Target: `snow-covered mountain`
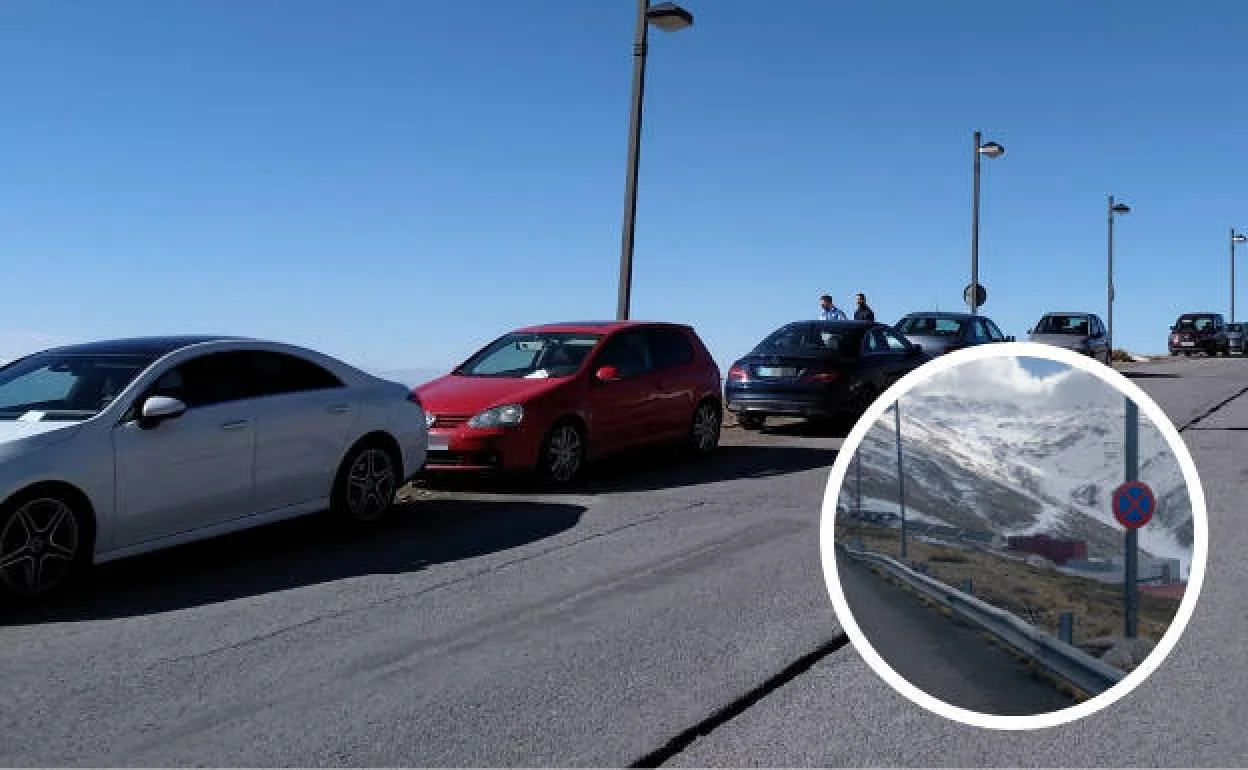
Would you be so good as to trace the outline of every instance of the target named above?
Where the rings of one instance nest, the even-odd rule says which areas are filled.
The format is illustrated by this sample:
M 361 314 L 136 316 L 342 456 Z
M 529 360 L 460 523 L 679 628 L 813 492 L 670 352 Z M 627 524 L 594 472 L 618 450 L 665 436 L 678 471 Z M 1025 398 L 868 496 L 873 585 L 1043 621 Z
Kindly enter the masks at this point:
M 1031 375 L 1015 358 L 972 361 L 918 386 L 900 399 L 906 507 L 955 526 L 1010 535 L 1040 533 L 1088 540 L 1090 556 L 1120 557 L 1123 533 L 1110 508 L 1110 492 L 1124 480 L 1125 397 L 1096 377 L 1072 369 L 1044 379 Z M 1151 555 L 1181 559 L 1185 571 L 1190 565 L 1193 537 L 1192 509 L 1181 469 L 1166 440 L 1146 416 L 1139 414 L 1139 477 L 1151 486 L 1159 502 L 1153 519 L 1140 533 L 1140 547 Z M 860 448 L 863 496 L 896 503 L 898 491 L 894 416 L 890 410 L 868 433 Z M 854 499 L 856 471 L 851 463 L 843 489 L 844 499 Z

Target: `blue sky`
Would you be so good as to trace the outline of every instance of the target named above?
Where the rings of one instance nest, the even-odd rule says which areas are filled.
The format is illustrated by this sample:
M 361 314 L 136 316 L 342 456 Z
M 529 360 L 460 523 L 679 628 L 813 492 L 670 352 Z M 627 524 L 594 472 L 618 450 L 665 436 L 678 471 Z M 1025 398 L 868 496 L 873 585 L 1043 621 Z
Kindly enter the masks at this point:
M 0 7 L 0 247 L 5 275 L 0 357 L 52 341 L 176 331 L 239 332 L 310 345 L 368 367 L 448 367 L 499 333 L 523 324 L 614 315 L 631 68 L 632 0 L 435 2 L 431 0 L 183 2 L 9 0 Z M 1105 309 L 1105 196 L 1113 192 L 1135 208 L 1117 227 L 1116 341 L 1136 350 L 1161 351 L 1169 322 L 1182 310 L 1228 310 L 1228 228 L 1248 226 L 1248 177 L 1242 139 L 1248 105 L 1241 88 L 1246 49 L 1228 30 L 1248 29 L 1248 3 L 1205 0 L 1196 12 L 1175 2 L 1007 3 L 794 0 L 776 5 L 741 0 L 688 0 L 695 28 L 651 37 L 636 249 L 634 317 L 692 322 L 726 363 L 782 322 L 815 315 L 817 295 L 828 291 L 843 305 L 864 290 L 883 321 L 920 308 L 958 309 L 969 272 L 971 131 L 1005 144 L 1006 157 L 985 163 L 980 258 L 987 314 L 1020 339 L 1046 309 Z

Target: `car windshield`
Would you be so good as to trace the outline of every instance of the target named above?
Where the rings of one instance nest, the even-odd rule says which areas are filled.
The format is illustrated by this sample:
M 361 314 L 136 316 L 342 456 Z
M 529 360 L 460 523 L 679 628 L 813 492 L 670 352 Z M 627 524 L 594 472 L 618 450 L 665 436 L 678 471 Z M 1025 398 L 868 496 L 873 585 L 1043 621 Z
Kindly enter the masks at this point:
M 140 373 L 154 362 L 156 355 L 79 353 L 46 351 L 16 361 L 0 369 L 0 420 L 80 420 L 90 418 L 105 409 Z
M 1089 330 L 1089 317 L 1084 315 L 1045 315 L 1035 329 L 1036 334 L 1088 335 Z
M 1182 330 L 1193 330 L 1199 332 L 1206 332 L 1212 330 L 1214 326 L 1214 318 L 1211 316 L 1187 316 L 1180 318 L 1177 324 L 1178 328 Z
M 511 333 L 497 340 L 452 372 L 457 376 L 472 377 L 524 378 L 538 379 L 570 376 L 578 371 L 591 351 L 602 338 L 602 334 L 540 333 Z
M 842 353 L 851 349 L 851 334 L 815 324 L 799 324 L 785 327 L 773 333 L 757 346 L 755 352 L 769 354 L 828 352 Z
M 962 335 L 966 321 L 960 319 L 929 316 L 908 316 L 900 321 L 895 328 L 904 335 L 911 336 L 944 337 L 957 337 Z

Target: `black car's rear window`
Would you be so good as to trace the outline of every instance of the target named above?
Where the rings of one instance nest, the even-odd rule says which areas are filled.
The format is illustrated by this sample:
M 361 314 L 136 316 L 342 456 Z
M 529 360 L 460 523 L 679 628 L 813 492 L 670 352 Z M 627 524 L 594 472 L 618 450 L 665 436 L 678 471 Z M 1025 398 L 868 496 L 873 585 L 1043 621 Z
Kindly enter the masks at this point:
M 961 337 L 965 327 L 965 320 L 954 318 L 945 318 L 937 316 L 908 316 L 900 321 L 895 328 L 904 335 L 915 336 L 940 337 Z
M 1201 332 L 1213 331 L 1216 320 L 1214 316 L 1201 316 L 1184 316 L 1180 317 L 1176 325 L 1180 329 Z
M 756 352 L 771 354 L 800 353 L 805 354 L 824 352 L 842 353 L 855 349 L 854 342 L 859 332 L 840 330 L 816 324 L 796 324 L 781 328 L 762 341 L 756 348 Z

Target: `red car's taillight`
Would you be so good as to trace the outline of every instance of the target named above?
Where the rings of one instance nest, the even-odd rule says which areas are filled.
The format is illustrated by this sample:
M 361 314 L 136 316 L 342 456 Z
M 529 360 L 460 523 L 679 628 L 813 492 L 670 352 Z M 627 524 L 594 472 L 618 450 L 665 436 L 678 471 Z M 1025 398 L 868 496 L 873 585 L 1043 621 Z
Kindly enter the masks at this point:
M 740 382 L 748 380 L 748 374 L 745 368 L 740 365 L 734 365 L 729 369 L 728 376 L 728 380 Z

